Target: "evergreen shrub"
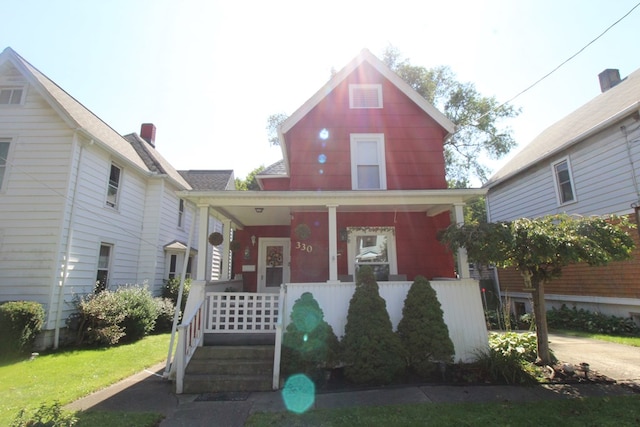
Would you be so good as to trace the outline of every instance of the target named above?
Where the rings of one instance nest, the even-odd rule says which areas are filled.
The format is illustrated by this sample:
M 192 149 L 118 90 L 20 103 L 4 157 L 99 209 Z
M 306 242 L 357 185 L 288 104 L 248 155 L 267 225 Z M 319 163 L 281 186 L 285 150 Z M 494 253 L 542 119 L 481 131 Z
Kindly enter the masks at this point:
M 291 320 L 283 334 L 281 367 L 285 377 L 298 373 L 303 373 L 318 384 L 323 380 L 326 370 L 335 367 L 339 361 L 339 342 L 331 326 L 324 319 L 324 313 L 311 293 L 306 292 L 294 303 L 290 316 Z
M 450 338 L 448 328 L 444 321 L 443 312 L 435 291 L 425 277 L 417 275 L 410 289 L 404 302 L 402 318 L 398 325 L 397 332 L 404 346 L 407 356 L 407 361 L 410 368 L 420 376 L 427 377 L 431 375 L 440 363 L 452 363 L 455 352 L 454 346 Z
M 0 305 L 0 348 L 0 355 L 15 355 L 30 351 L 32 349 L 34 342 L 44 323 L 45 317 L 45 313 L 41 304 L 33 301 L 12 301 L 5 302 Z
M 399 378 L 403 374 L 405 369 L 404 354 L 399 337 L 393 331 L 385 300 L 379 294 L 379 289 L 372 269 L 368 266 L 361 266 L 358 271 L 356 281 L 356 289 L 350 301 L 345 329 L 345 334 L 342 341 L 343 357 L 345 365 L 344 374 L 348 380 L 358 384 L 388 384 Z

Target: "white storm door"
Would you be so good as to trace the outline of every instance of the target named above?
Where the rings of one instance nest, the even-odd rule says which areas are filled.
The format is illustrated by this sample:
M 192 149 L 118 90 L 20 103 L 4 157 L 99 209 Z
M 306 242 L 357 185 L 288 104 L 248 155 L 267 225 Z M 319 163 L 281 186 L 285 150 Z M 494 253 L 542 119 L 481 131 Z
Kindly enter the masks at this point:
M 279 292 L 281 284 L 289 282 L 290 274 L 290 239 L 286 238 L 259 238 L 258 267 L 258 287 L 257 289 L 259 293 Z

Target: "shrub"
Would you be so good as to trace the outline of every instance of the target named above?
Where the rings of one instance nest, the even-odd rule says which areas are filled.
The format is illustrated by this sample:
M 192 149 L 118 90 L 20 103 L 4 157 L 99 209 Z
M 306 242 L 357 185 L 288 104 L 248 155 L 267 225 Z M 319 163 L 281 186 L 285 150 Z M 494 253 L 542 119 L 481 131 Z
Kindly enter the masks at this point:
M 77 315 L 71 318 L 72 322 L 77 320 L 78 327 L 76 344 L 105 345 L 114 345 L 122 341 L 133 341 L 141 338 L 153 331 L 157 315 L 156 303 L 147 288 L 135 286 L 122 287 L 114 291 L 105 290 L 79 299 L 77 305 L 78 311 Z
M 559 310 L 554 308 L 547 312 L 547 321 L 550 329 L 563 329 L 588 332 L 591 333 L 600 333 L 612 335 L 629 336 L 640 336 L 640 329 L 635 323 L 632 318 L 626 318 L 604 314 L 596 312 L 592 312 L 574 307 L 570 309 L 563 304 Z
M 482 372 L 482 376 L 492 383 L 517 384 L 533 384 L 537 382 L 536 377 L 541 375 L 536 371 L 540 369 L 532 363 L 536 358 L 537 346 L 535 333 L 525 333 L 507 332 L 505 333 L 489 333 L 489 350 L 479 354 L 475 364 Z
M 403 373 L 405 366 L 402 346 L 399 336 L 393 332 L 385 301 L 379 294 L 378 286 L 372 270 L 369 266 L 362 266 L 358 271 L 356 283 L 356 289 L 350 301 L 345 329 L 345 333 L 342 343 L 345 366 L 344 374 L 347 379 L 357 384 L 386 384 L 391 382 Z
M 304 373 L 318 384 L 323 378 L 324 369 L 335 367 L 339 360 L 339 342 L 331 326 L 324 319 L 323 311 L 311 293 L 306 292 L 294 303 L 290 316 L 291 320 L 283 336 L 282 349 L 282 370 L 285 376 L 297 373 Z
M 405 299 L 402 313 L 403 315 L 398 325 L 397 332 L 403 344 L 407 354 L 408 365 L 420 376 L 427 377 L 431 375 L 440 362 L 451 363 L 455 353 L 454 346 L 450 338 L 448 328 L 444 321 L 441 305 L 434 290 L 427 279 L 422 276 L 417 276 L 414 281 Z
M 133 286 L 119 288 L 115 293 L 122 300 L 125 311 L 125 316 L 122 324 L 124 328 L 125 335 L 124 340 L 128 342 L 136 341 L 153 332 L 157 316 L 157 306 L 149 290 L 146 287 Z
M 177 302 L 179 291 L 180 281 L 180 277 L 176 277 L 165 281 L 162 291 L 162 297 L 171 299 L 175 305 Z M 183 295 L 181 301 L 181 313 L 184 313 L 185 308 L 191 284 L 191 279 L 185 279 L 184 284 Z
M 156 305 L 157 317 L 156 319 L 154 333 L 160 333 L 169 332 L 172 330 L 174 317 L 175 313 L 175 306 L 172 300 L 167 298 L 154 298 Z
M 16 355 L 25 352 L 30 351 L 36 338 L 44 323 L 45 317 L 45 313 L 41 304 L 33 301 L 13 301 L 0 304 L 0 342 L 4 344 L 0 348 L 0 354 L 5 355 Z
M 63 410 L 59 402 L 48 405 L 43 403 L 35 412 L 30 412 L 24 409 L 23 408 L 12 422 L 10 427 L 73 427 L 78 421 L 78 420 L 73 412 Z

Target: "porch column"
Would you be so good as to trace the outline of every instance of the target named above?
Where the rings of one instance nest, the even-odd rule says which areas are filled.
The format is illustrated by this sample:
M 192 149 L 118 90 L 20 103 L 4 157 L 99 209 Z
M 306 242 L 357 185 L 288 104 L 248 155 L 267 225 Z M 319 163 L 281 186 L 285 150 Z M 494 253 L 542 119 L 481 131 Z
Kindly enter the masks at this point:
M 198 236 L 198 257 L 196 277 L 196 281 L 206 281 L 206 271 L 208 263 L 207 261 L 208 245 L 208 237 L 209 231 L 208 227 L 209 223 L 209 205 L 198 205 L 199 213 Z
M 460 248 L 458 251 L 458 273 L 461 279 L 465 279 L 470 278 L 470 274 L 467 254 L 466 249 Z M 455 203 L 454 206 L 454 217 L 456 224 L 460 225 L 464 224 L 464 203 Z
M 230 250 L 231 228 L 231 222 L 228 218 L 222 221 L 223 230 L 223 235 L 222 254 L 220 270 L 220 276 L 221 280 L 227 279 L 228 280 L 232 279 L 229 269 L 230 264 L 229 259 Z
M 337 255 L 337 232 L 336 205 L 327 205 L 328 211 L 328 224 L 329 240 L 328 238 L 329 246 L 329 281 L 333 282 L 338 280 Z

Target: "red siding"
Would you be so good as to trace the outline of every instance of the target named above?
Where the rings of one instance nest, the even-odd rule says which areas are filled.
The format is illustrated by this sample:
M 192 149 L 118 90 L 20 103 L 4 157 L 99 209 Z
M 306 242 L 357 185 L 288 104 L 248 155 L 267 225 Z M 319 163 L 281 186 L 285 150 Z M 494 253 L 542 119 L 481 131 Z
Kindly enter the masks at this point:
M 289 131 L 286 136 L 291 172 L 291 190 L 351 190 L 350 135 L 356 133 L 382 133 L 385 137 L 385 151 L 387 174 L 387 188 L 391 190 L 408 189 L 446 189 L 443 148 L 444 131 L 439 125 L 392 84 L 366 63 L 339 85 Z M 381 83 L 383 87 L 383 109 L 349 109 L 349 83 Z M 329 130 L 329 138 L 323 141 L 318 134 L 323 129 Z M 325 162 L 320 161 L 321 156 L 326 158 Z
M 267 179 L 263 179 L 262 182 L 264 190 L 269 191 L 284 191 L 289 190 L 290 186 L 290 182 L 289 178 L 271 178 Z

